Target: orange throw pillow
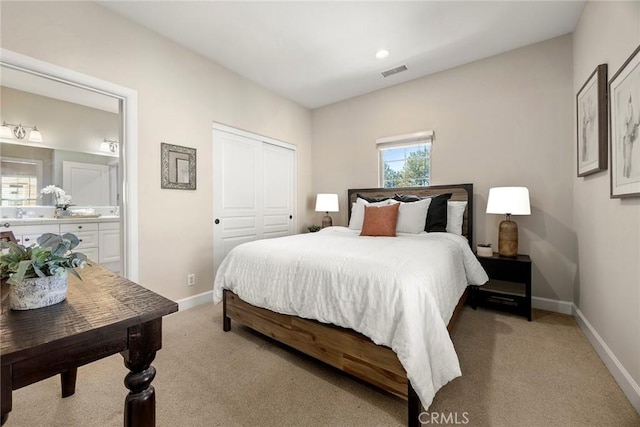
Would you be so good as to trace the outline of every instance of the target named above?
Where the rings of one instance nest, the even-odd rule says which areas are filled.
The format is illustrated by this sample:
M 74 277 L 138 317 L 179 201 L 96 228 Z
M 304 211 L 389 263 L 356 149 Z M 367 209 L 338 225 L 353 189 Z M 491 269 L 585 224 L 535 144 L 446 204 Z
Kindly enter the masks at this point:
M 387 236 L 396 237 L 396 228 L 400 204 L 400 202 L 385 206 L 365 206 L 365 212 L 361 236 Z

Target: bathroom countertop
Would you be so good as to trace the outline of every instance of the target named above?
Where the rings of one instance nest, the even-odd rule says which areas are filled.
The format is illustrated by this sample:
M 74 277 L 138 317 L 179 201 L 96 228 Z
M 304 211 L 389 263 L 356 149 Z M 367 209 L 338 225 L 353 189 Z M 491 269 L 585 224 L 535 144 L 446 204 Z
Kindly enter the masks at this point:
M 0 226 L 6 228 L 11 226 L 32 225 L 62 224 L 67 223 L 93 223 L 98 222 L 102 223 L 111 222 L 120 222 L 120 216 L 108 215 L 104 215 L 97 217 L 76 217 L 46 218 L 0 218 Z

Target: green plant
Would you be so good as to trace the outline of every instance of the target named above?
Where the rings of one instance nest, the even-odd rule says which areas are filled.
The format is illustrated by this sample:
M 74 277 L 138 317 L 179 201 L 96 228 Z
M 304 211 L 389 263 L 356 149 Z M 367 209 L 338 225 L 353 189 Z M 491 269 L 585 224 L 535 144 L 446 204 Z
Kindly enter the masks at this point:
M 18 284 L 27 278 L 54 276 L 62 275 L 66 272 L 70 272 L 80 279 L 82 279 L 75 268 L 83 268 L 87 263 L 87 256 L 81 253 L 71 251 L 80 244 L 77 236 L 71 233 L 66 233 L 62 236 L 50 233 L 46 233 L 37 238 L 37 244 L 27 247 L 11 242 L 2 241 L 1 248 L 8 248 L 8 252 L 0 256 L 0 276 L 5 277 L 10 276 L 6 283 L 13 284 Z
M 308 228 L 309 232 L 316 232 L 320 230 L 321 230 L 321 226 L 317 225 L 310 225 Z

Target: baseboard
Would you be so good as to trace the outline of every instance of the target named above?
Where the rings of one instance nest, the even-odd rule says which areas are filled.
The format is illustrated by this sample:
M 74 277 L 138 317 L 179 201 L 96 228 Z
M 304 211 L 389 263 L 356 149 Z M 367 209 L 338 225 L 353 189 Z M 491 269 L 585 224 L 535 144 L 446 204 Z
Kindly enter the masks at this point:
M 213 290 L 205 292 L 192 296 L 179 300 L 177 302 L 179 306 L 179 311 L 183 311 L 197 306 L 203 304 L 208 303 L 213 301 Z
M 537 297 L 532 297 L 532 307 L 538 309 L 569 315 L 573 314 L 572 310 L 573 304 L 572 302 L 558 300 L 554 300 L 545 298 Z
M 640 387 L 631 376 L 605 342 L 580 311 L 575 305 L 572 306 L 574 317 L 578 324 L 601 359 L 638 413 L 640 413 Z

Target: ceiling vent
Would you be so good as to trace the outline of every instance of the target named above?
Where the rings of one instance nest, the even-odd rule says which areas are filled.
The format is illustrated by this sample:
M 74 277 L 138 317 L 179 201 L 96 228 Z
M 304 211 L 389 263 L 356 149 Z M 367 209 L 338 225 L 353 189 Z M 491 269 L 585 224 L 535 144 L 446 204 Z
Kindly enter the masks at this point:
M 384 71 L 381 73 L 384 78 L 385 76 L 385 78 L 390 76 L 407 70 L 408 69 L 406 65 L 401 65 L 401 66 L 388 70 Z

